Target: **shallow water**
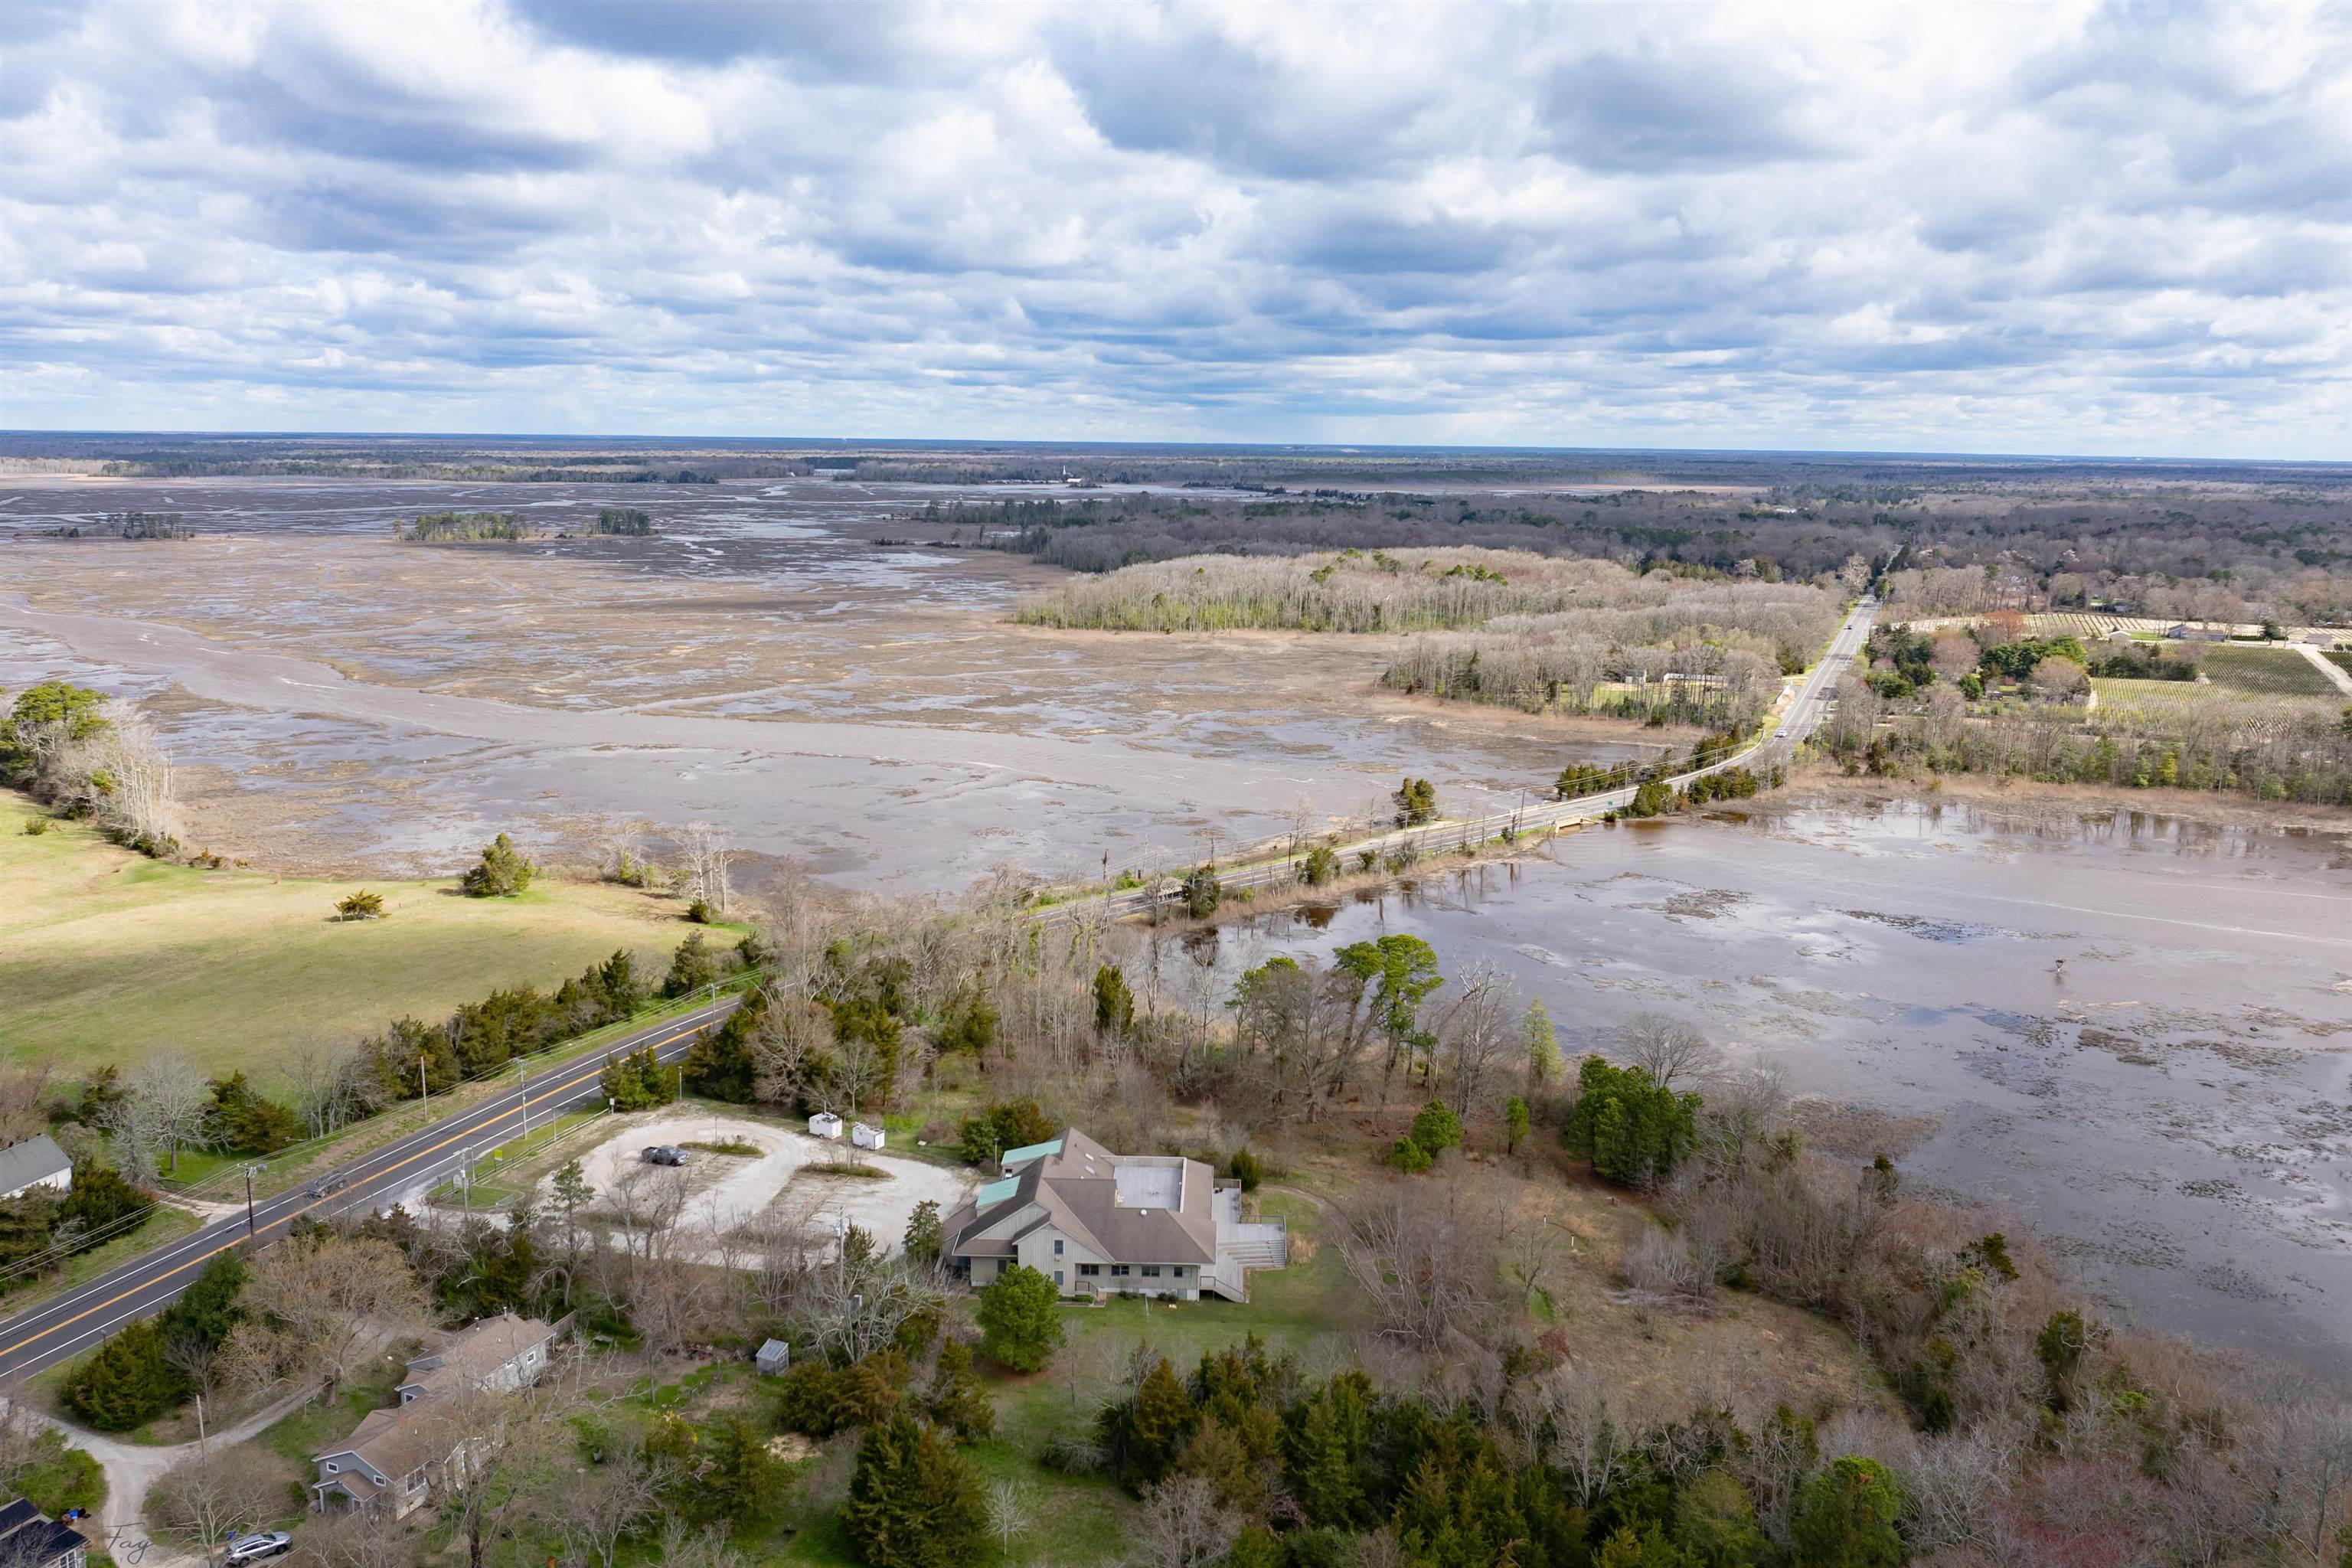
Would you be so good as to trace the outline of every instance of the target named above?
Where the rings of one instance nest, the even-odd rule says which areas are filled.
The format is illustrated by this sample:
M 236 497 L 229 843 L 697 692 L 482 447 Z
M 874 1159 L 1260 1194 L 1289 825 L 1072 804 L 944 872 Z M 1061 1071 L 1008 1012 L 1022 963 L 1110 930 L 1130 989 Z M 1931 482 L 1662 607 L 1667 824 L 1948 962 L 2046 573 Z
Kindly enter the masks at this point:
M 1163 943 L 1163 973 L 1209 962 L 1223 980 L 1276 952 L 1318 952 L 1383 931 L 1410 931 L 1432 942 L 1448 973 L 1491 958 L 1548 1005 L 1570 1054 L 1602 1047 L 1632 1014 L 1662 1009 L 1692 1017 L 1737 1065 L 1777 1064 L 1796 1092 L 1922 1124 L 1926 1133 L 1898 1161 L 1911 1185 L 1982 1202 L 2030 1226 L 2118 1315 L 2210 1343 L 2283 1354 L 2340 1371 L 2352 1352 L 2352 847 L 2344 837 L 2220 826 L 2123 811 L 2040 813 L 1899 804 L 1878 807 L 1773 805 L 1705 821 L 1591 830 L 1559 841 L 1549 858 L 1433 880 L 1412 891 L 1226 925 L 1211 940 Z

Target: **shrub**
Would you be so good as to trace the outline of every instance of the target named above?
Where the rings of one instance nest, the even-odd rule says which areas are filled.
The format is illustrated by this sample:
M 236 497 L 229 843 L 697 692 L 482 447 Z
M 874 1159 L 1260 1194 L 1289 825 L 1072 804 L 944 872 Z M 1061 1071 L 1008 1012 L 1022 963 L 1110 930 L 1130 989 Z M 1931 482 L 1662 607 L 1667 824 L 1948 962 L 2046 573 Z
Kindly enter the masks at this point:
M 53 1428 L 41 1431 L 33 1440 L 27 1458 L 7 1477 L 8 1483 L 21 1496 L 49 1517 L 58 1518 L 73 1508 L 95 1510 L 101 1501 L 105 1488 L 102 1469 L 98 1461 L 85 1451 L 68 1447 L 64 1434 Z
M 383 900 L 381 894 L 360 889 L 336 903 L 336 920 L 345 921 L 379 920 L 383 917 Z
M 470 897 L 513 897 L 526 890 L 536 873 L 536 867 L 516 849 L 508 835 L 502 832 L 483 850 L 480 863 L 467 871 L 460 882 L 463 891 Z
M 129 1431 L 176 1406 L 189 1392 L 184 1378 L 165 1362 L 166 1331 L 161 1318 L 131 1323 L 110 1339 L 68 1380 L 64 1395 L 68 1407 L 93 1429 L 103 1432 Z
M 995 1412 L 992 1397 L 976 1374 L 971 1349 L 961 1342 L 952 1340 L 942 1346 L 932 1379 L 920 1402 L 923 1413 L 934 1425 L 953 1432 L 960 1441 L 972 1441 L 991 1436 L 995 1429 Z
M 1409 1174 L 1424 1173 L 1432 1168 L 1433 1162 L 1430 1154 L 1410 1137 L 1395 1140 L 1389 1155 L 1389 1163 L 1401 1172 Z
M 713 923 L 714 912 L 710 905 L 704 899 L 697 898 L 690 902 L 685 913 L 685 919 L 692 923 L 702 924 Z
M 1106 963 L 1098 967 L 1093 982 L 1096 1026 L 1098 1032 L 1124 1034 L 1133 1026 L 1133 995 L 1118 966 Z
M 1244 1193 L 1255 1191 L 1261 1184 L 1262 1176 L 1260 1162 L 1252 1151 L 1244 1148 L 1235 1151 L 1229 1162 L 1229 1173 Z
M 1664 782 L 1654 779 L 1645 781 L 1636 789 L 1633 801 L 1625 809 L 1625 815 L 1636 817 L 1653 817 L 1666 809 L 1672 799 L 1672 793 Z
M 1302 879 L 1308 887 L 1322 887 L 1336 879 L 1339 870 L 1339 856 L 1329 846 L 1318 845 L 1311 847 L 1305 856 L 1302 867 Z
M 1055 1135 L 1055 1127 L 1033 1099 L 992 1103 L 982 1114 L 964 1120 L 960 1128 L 961 1150 L 967 1162 L 976 1164 L 992 1163 L 1006 1151 L 1047 1142 Z
M 34 816 L 26 822 L 22 830 L 26 836 L 43 836 L 49 830 L 50 819 L 41 816 Z
M 1034 1372 L 1043 1367 L 1063 1341 L 1063 1327 L 1058 1315 L 1058 1292 L 1050 1279 L 1034 1268 L 1017 1265 L 1006 1270 L 981 1292 L 977 1321 L 983 1333 L 983 1347 L 997 1362 L 1018 1372 Z

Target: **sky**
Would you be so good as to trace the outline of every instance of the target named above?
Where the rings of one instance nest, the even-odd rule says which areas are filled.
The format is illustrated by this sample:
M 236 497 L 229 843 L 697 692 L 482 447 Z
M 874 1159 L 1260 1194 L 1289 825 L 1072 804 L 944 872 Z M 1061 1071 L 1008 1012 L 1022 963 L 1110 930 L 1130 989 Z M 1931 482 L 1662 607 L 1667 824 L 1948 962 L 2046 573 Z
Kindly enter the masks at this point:
M 0 427 L 435 431 L 1881 449 L 2335 458 L 2352 453 L 2352 5 L 1148 5 L 446 3 L 118 5 L 6 0 L 0 23 Z

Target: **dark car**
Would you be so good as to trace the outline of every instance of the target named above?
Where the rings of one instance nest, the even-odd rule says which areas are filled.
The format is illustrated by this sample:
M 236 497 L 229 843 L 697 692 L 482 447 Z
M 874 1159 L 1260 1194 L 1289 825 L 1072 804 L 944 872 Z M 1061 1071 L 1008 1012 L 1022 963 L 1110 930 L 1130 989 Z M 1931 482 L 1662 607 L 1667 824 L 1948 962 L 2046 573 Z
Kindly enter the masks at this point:
M 670 1166 L 681 1166 L 688 1162 L 685 1150 L 674 1145 L 647 1146 L 641 1152 L 641 1159 L 647 1163 Z
M 228 1546 L 224 1558 L 225 1568 L 233 1568 L 236 1565 L 283 1553 L 290 1549 L 291 1536 L 284 1531 L 266 1531 L 247 1535 L 236 1541 Z
M 341 1175 L 331 1175 L 311 1185 L 307 1194 L 313 1199 L 322 1199 L 332 1195 L 341 1191 L 347 1184 L 347 1178 Z

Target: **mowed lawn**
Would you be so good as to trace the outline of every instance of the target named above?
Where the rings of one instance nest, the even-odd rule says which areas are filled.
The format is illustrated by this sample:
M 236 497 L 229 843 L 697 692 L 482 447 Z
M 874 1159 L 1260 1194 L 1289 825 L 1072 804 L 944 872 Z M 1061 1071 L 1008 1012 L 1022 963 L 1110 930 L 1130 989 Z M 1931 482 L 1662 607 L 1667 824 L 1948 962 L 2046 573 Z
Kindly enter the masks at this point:
M 278 1086 L 287 1049 L 305 1042 L 358 1038 L 404 1013 L 432 1020 L 499 985 L 550 986 L 622 947 L 661 967 L 688 931 L 674 904 L 615 887 L 545 881 L 513 900 L 457 897 L 453 882 L 316 881 L 163 864 L 110 845 L 84 825 L 57 822 L 38 837 L 23 832 L 38 809 L 22 795 L 0 795 L 0 1061 L 50 1062 L 66 1080 L 102 1063 L 128 1064 L 159 1046 L 181 1048 L 209 1073 L 243 1068 L 266 1088 Z M 330 919 L 339 898 L 362 885 L 384 895 L 387 920 L 343 924 Z

